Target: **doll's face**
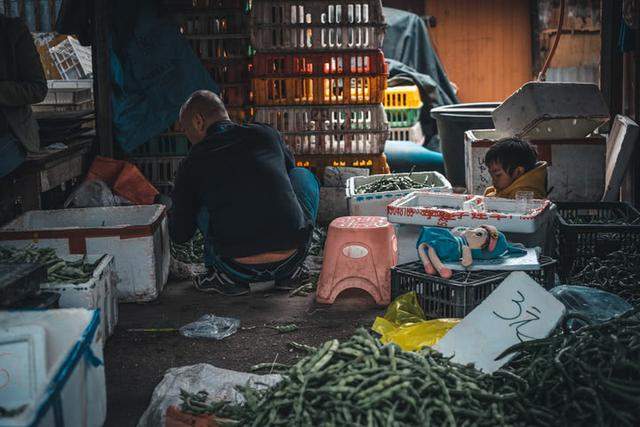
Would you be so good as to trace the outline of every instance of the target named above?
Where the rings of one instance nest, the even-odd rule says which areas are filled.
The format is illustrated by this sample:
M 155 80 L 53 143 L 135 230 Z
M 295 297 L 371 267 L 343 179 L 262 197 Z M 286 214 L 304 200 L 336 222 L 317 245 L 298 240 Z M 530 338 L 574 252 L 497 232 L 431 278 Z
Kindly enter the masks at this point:
M 477 228 L 473 229 L 469 229 L 464 232 L 464 236 L 467 241 L 470 248 L 473 249 L 482 249 L 486 244 L 489 238 L 489 232 L 484 228 Z

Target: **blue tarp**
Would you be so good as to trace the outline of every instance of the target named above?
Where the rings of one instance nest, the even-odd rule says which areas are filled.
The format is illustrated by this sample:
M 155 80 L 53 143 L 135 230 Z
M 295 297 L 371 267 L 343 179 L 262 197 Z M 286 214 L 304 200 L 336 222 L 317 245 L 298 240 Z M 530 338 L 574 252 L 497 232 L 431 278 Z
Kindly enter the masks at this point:
M 420 115 L 420 121 L 425 140 L 425 146 L 439 151 L 439 145 L 435 120 L 429 114 L 431 108 L 459 103 L 457 97 L 431 42 L 427 27 L 419 16 L 410 12 L 383 7 L 386 22 L 388 26 L 385 35 L 383 47 L 384 54 L 389 66 L 390 79 L 402 79 L 414 83 L 420 90 L 423 106 Z M 404 80 L 402 84 L 407 84 Z
M 113 89 L 112 96 L 114 138 L 126 152 L 130 152 L 153 137 L 166 130 L 176 121 L 180 107 L 190 94 L 199 89 L 205 89 L 220 93 L 217 86 L 181 34 L 176 23 L 160 15 L 156 0 L 145 0 L 133 2 L 129 0 L 118 0 L 113 2 L 113 29 L 110 40 L 111 68 Z

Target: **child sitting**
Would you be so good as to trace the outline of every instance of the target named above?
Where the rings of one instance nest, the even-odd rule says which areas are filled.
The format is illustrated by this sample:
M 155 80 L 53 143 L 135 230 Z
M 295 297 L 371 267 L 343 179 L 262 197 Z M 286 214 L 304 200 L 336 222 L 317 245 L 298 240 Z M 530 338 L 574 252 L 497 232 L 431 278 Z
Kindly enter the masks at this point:
M 485 190 L 485 196 L 515 199 L 517 192 L 525 191 L 532 192 L 535 199 L 543 199 L 547 197 L 547 162 L 538 162 L 536 149 L 529 142 L 513 138 L 509 138 L 497 142 L 490 148 L 485 157 L 485 161 L 492 179 L 493 185 Z

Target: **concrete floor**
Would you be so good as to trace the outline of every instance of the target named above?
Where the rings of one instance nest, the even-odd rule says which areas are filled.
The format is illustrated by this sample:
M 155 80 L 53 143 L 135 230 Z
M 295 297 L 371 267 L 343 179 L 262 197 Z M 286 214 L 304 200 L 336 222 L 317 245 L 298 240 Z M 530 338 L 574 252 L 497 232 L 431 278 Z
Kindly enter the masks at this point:
M 287 343 L 291 341 L 313 345 L 317 345 L 331 338 L 343 339 L 351 336 L 358 326 L 370 327 L 376 315 L 384 314 L 382 309 L 376 307 L 369 296 L 357 291 L 343 293 L 333 306 L 316 305 L 313 296 L 289 298 L 287 293 L 269 291 L 244 297 L 229 298 L 201 293 L 186 282 L 180 283 L 170 282 L 159 299 L 148 304 L 120 304 L 119 309 L 119 322 L 115 333 L 107 342 L 105 350 L 108 409 L 106 426 L 134 426 L 148 405 L 153 390 L 169 368 L 207 362 L 221 368 L 246 371 L 254 364 L 274 361 L 285 363 L 293 361 L 300 353 L 289 350 Z M 209 313 L 240 318 L 242 329 L 235 334 L 220 341 L 183 338 L 178 332 L 135 332 L 130 329 L 153 328 L 177 328 Z M 283 335 L 264 325 L 296 323 L 301 329 Z

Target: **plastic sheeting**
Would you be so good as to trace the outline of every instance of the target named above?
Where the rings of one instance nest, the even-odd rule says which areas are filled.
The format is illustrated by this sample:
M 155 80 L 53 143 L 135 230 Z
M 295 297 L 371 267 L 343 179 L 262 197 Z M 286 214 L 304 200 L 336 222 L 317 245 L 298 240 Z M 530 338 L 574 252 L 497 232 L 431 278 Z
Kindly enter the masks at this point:
M 193 91 L 204 89 L 219 93 L 219 89 L 179 31 L 177 24 L 160 15 L 159 2 L 148 0 L 133 2 L 126 0 L 113 1 L 113 16 L 119 17 L 113 20 L 113 28 L 110 41 L 111 69 L 113 88 L 112 98 L 114 131 L 114 138 L 126 152 L 130 152 L 153 137 L 169 128 L 177 119 L 180 107 Z
M 420 116 L 420 120 L 425 138 L 425 146 L 431 149 L 438 148 L 434 137 L 437 133 L 435 121 L 429 114 L 430 108 L 459 103 L 455 92 L 432 45 L 426 25 L 418 15 L 405 11 L 384 7 L 383 11 L 387 25 L 383 46 L 384 54 L 389 63 L 389 78 L 408 80 L 419 87 L 424 104 Z
M 138 427 L 153 427 L 165 425 L 165 412 L 170 405 L 180 405 L 180 390 L 183 389 L 191 393 L 195 393 L 201 390 L 206 390 L 216 401 L 228 401 L 241 404 L 244 400 L 234 387 L 246 385 L 257 388 L 273 385 L 280 381 L 281 376 L 276 374 L 268 375 L 256 375 L 218 368 L 208 364 L 197 364 L 195 365 L 169 369 L 162 380 L 156 387 L 152 395 L 151 403 L 138 422 Z

